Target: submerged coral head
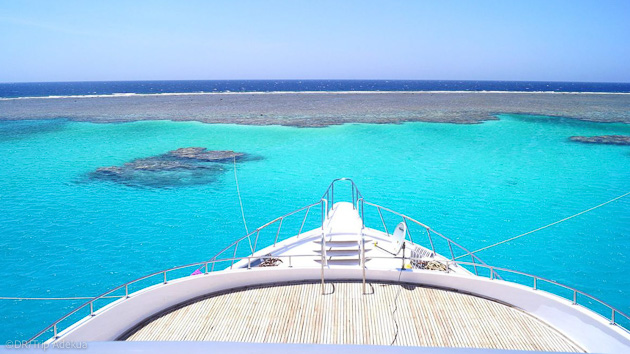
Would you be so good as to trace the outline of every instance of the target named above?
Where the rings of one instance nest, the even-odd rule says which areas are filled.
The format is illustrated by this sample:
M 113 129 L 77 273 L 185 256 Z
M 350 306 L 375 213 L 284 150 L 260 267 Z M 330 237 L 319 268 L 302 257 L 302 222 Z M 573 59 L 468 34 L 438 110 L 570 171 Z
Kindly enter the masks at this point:
M 167 154 L 174 157 L 181 158 L 191 159 L 203 161 L 231 161 L 236 158 L 236 159 L 240 159 L 246 155 L 244 153 L 236 152 L 229 150 L 208 150 L 207 148 L 199 147 L 190 147 L 186 148 L 180 148 L 176 150 L 170 151 Z
M 94 180 L 113 182 L 134 187 L 167 188 L 214 183 L 225 169 L 224 164 L 234 161 L 239 162 L 246 160 L 256 160 L 260 158 L 243 153 L 227 150 L 211 150 L 201 147 L 187 147 L 170 151 L 164 154 L 154 156 L 135 159 L 120 166 L 108 166 L 98 168 L 90 174 L 90 178 Z

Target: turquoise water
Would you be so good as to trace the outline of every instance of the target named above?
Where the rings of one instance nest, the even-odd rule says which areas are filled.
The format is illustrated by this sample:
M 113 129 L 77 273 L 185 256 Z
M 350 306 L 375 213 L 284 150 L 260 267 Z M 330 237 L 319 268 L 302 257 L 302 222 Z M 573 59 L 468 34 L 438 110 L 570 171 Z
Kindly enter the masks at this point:
M 316 202 L 332 179 L 343 176 L 354 178 L 366 199 L 415 217 L 473 250 L 560 219 L 630 191 L 630 147 L 571 143 L 567 137 L 574 135 L 630 134 L 629 125 L 593 123 L 558 118 L 501 116 L 499 120 L 473 125 L 410 123 L 399 125 L 353 124 L 316 129 L 269 126 L 206 125 L 194 122 L 147 121 L 121 124 L 78 123 L 61 120 L 0 122 L 0 150 L 3 159 L 0 174 L 0 274 L 2 281 L 0 296 L 90 296 L 144 274 L 181 264 L 206 260 L 235 237 L 244 234 L 231 164 L 212 184 L 169 188 L 134 188 L 114 183 L 90 180 L 86 175 L 98 167 L 124 164 L 133 159 L 161 154 L 180 147 L 201 146 L 216 150 L 228 149 L 260 155 L 264 159 L 239 163 L 238 174 L 248 225 L 254 227 L 310 202 Z M 532 273 L 572 285 L 599 297 L 626 312 L 630 312 L 630 198 L 626 198 L 574 219 L 479 254 L 488 263 Z M 0 339 L 25 339 L 83 301 L 0 301 Z

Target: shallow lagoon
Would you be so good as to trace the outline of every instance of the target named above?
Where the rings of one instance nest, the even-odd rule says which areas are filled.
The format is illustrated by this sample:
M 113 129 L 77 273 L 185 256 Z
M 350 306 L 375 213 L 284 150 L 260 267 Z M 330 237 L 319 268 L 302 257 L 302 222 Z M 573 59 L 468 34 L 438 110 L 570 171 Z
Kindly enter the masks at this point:
M 592 123 L 560 118 L 500 115 L 500 120 L 471 125 L 432 123 L 407 123 L 399 125 L 352 124 L 322 128 L 300 128 L 275 126 L 212 125 L 195 122 L 146 121 L 129 123 L 101 124 L 55 120 L 0 122 L 0 151 L 4 160 L 0 174 L 0 271 L 3 281 L 2 296 L 91 296 L 144 274 L 176 265 L 206 260 L 236 237 L 244 233 L 231 165 L 209 184 L 139 188 L 85 178 L 95 168 L 122 164 L 138 158 L 158 155 L 181 147 L 200 146 L 215 150 L 233 150 L 259 155 L 263 159 L 237 164 L 238 175 L 247 221 L 251 228 L 318 199 L 332 179 L 343 176 L 353 178 L 367 199 L 415 217 L 473 250 L 522 233 L 607 201 L 630 190 L 630 147 L 584 144 L 568 141 L 571 135 L 630 134 L 629 124 Z M 479 254 L 488 263 L 532 273 L 578 287 L 630 313 L 630 261 L 630 199 L 626 198 L 564 223 Z M 4 322 L 0 336 L 6 340 L 25 339 L 82 302 L 8 301 L 0 301 L 0 317 Z

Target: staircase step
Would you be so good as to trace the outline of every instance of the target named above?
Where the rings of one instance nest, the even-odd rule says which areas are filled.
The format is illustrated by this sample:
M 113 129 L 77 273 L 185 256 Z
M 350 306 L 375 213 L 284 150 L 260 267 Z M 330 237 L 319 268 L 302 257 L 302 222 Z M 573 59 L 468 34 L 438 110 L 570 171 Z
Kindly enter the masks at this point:
M 356 255 L 328 255 L 328 259 L 331 260 L 344 261 L 348 260 L 347 261 L 353 260 L 358 262 L 360 258 L 359 259 L 359 254 L 354 254 Z
M 358 266 L 362 265 L 360 260 L 356 258 L 348 259 L 338 259 L 332 258 L 334 259 L 328 259 L 327 262 L 328 265 L 346 265 L 350 266 L 350 265 L 354 266 Z M 316 259 L 315 261 L 319 263 L 321 263 L 321 259 Z M 366 263 L 370 261 L 372 259 L 366 259 Z
M 326 239 L 326 244 L 334 245 L 353 244 L 360 244 L 362 240 L 346 240 Z M 369 245 L 373 244 L 372 240 L 371 242 L 366 240 L 364 244 Z M 322 244 L 321 240 L 316 240 L 318 241 L 314 241 L 315 243 Z
M 361 238 L 356 236 L 350 236 L 342 235 L 338 236 L 334 235 L 332 236 L 327 236 L 326 239 L 326 243 L 345 243 L 352 242 L 357 243 L 361 242 Z M 373 242 L 372 239 L 364 238 L 365 243 L 368 243 Z M 319 238 L 314 241 L 316 243 L 320 243 L 322 242 L 321 238 Z
M 325 254 L 329 257 L 349 256 L 353 256 L 356 258 L 359 256 L 360 252 L 358 249 L 356 250 L 327 250 Z M 321 250 L 316 250 L 317 253 L 321 253 Z
M 360 242 L 360 239 L 344 239 L 338 238 L 340 239 L 334 238 L 326 238 L 325 242 L 328 244 L 331 243 L 339 244 L 348 243 L 353 243 L 355 244 Z M 320 238 L 313 242 L 321 244 L 322 242 L 322 240 Z
M 341 248 L 345 249 L 350 248 L 358 248 L 360 243 L 356 242 L 338 242 L 332 243 L 327 241 L 325 245 L 327 249 L 330 248 Z
M 335 253 L 335 254 L 339 252 L 341 253 L 348 252 L 352 252 L 357 253 L 362 251 L 359 247 L 351 248 L 336 248 L 330 247 L 326 249 L 327 254 L 328 253 Z M 322 253 L 321 248 L 317 248 L 317 249 L 312 250 L 317 253 Z M 374 250 L 371 248 L 367 248 L 366 246 L 365 252 L 368 252 Z

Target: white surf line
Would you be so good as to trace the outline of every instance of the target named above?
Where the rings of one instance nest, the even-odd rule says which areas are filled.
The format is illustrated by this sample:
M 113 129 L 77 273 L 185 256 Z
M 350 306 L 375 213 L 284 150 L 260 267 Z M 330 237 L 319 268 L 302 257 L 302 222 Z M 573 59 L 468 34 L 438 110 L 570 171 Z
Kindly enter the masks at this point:
M 91 95 L 67 95 L 45 96 L 4 97 L 0 97 L 0 101 L 26 100 L 45 99 L 71 99 L 94 98 L 118 98 L 131 97 L 176 96 L 195 96 L 218 95 L 288 95 L 335 94 L 340 95 L 363 94 L 545 94 L 568 95 L 630 95 L 630 92 L 591 92 L 561 91 L 486 91 L 482 90 L 476 91 L 445 91 L 440 91 L 239 91 L 235 92 L 229 91 L 205 92 L 186 92 L 164 93 L 119 93 Z
M 511 241 L 530 234 L 560 223 L 568 220 L 591 211 L 613 202 L 629 195 L 630 195 L 630 191 L 626 193 L 608 201 L 578 213 L 557 221 L 530 231 L 510 238 L 488 246 L 479 249 L 458 257 L 454 257 L 457 259 L 468 256 L 476 253 Z

